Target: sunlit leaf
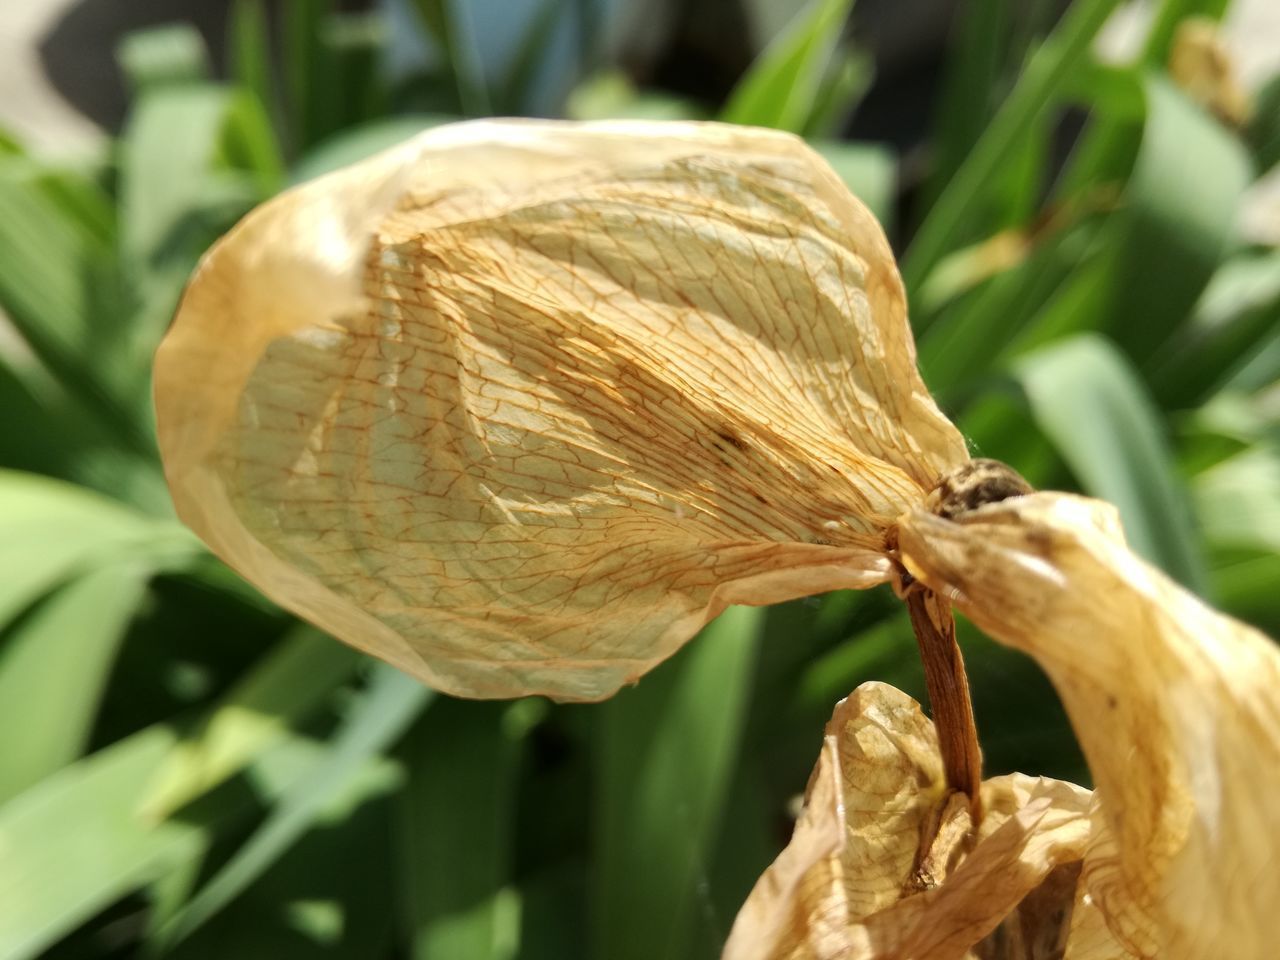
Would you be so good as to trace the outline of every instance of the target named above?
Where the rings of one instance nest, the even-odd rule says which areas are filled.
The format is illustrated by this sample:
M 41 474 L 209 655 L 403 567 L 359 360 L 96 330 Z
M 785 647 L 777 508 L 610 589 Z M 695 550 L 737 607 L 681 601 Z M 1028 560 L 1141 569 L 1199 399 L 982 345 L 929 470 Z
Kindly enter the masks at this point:
M 160 819 L 221 783 L 285 737 L 291 725 L 300 721 L 353 672 L 359 661 L 348 649 L 337 646 L 307 629 L 286 640 L 217 703 L 199 727 L 177 744 L 154 778 L 141 809 L 148 815 Z
M 62 587 L 8 631 L 0 648 L 0 802 L 4 801 L 80 756 L 89 741 L 92 726 L 121 638 L 143 595 L 148 573 L 144 565 L 125 561 L 96 569 Z
M 841 29 L 853 5 L 853 0 L 812 0 L 776 38 L 738 82 L 719 118 L 727 122 L 770 127 L 798 133 L 805 130 L 810 121 L 819 89 L 840 41 Z
M 1166 438 L 1155 408 L 1129 365 L 1107 341 L 1091 336 L 1080 336 L 1027 356 L 1015 368 L 1036 420 L 1088 492 L 1116 503 L 1134 549 L 1187 585 L 1203 591 L 1206 581 L 1185 492 L 1178 487 Z
M 369 688 L 356 704 L 335 736 L 329 756 L 284 790 L 276 808 L 235 854 L 158 932 L 157 942 L 169 947 L 189 936 L 252 884 L 310 828 L 320 813 L 360 775 L 369 759 L 392 746 L 428 701 L 432 693 L 390 667 L 381 666 Z

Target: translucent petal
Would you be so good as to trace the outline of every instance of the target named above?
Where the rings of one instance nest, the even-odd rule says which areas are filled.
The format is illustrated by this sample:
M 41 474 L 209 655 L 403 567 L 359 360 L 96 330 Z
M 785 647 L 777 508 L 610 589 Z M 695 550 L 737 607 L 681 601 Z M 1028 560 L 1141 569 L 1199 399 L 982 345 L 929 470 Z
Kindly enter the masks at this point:
M 944 472 L 967 459 L 961 437 L 934 406 L 917 375 L 900 280 L 881 228 L 816 154 L 790 135 L 707 124 L 597 124 L 503 121 L 440 127 L 386 154 L 299 188 L 256 210 L 209 253 L 193 280 L 156 363 L 156 403 L 165 468 L 179 513 L 222 557 L 275 600 L 353 644 L 455 694 L 490 697 L 542 693 L 569 699 L 599 699 L 641 675 L 730 603 L 764 604 L 840 587 L 866 587 L 888 578 L 884 533 Z
M 1096 785 L 1096 824 L 1083 872 L 1087 892 L 1112 931 L 1134 955 L 1169 958 L 1274 956 L 1280 925 L 1280 714 L 1280 654 L 1268 638 L 1208 607 L 1132 554 L 1124 544 L 1115 510 L 1107 504 L 1062 494 L 1037 494 L 986 506 L 954 523 L 917 511 L 902 523 L 899 542 L 908 571 L 951 600 L 990 635 L 1037 658 L 1059 691 L 1090 765 Z

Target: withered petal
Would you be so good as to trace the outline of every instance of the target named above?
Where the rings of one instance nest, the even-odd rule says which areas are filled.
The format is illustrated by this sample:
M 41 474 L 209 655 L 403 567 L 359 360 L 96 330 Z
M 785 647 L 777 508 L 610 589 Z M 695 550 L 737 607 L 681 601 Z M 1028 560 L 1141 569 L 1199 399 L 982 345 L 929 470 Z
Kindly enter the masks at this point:
M 901 283 L 880 226 L 816 154 L 791 135 L 710 124 L 484 121 L 434 129 L 388 153 L 291 191 L 252 213 L 205 257 L 156 360 L 155 397 L 165 471 L 180 515 L 227 562 L 278 602 L 349 642 L 457 695 L 492 697 L 543 693 L 566 699 L 601 699 L 663 659 L 730 603 L 763 604 L 887 579 L 883 534 L 942 473 L 967 459 L 962 439 L 931 401 L 916 372 Z
M 1216 612 L 1138 558 L 1125 546 L 1115 508 L 1097 501 L 1061 494 L 1037 494 L 984 507 L 954 522 L 914 511 L 899 528 L 903 561 L 913 575 L 945 596 L 992 636 L 1035 657 L 1055 683 L 1095 777 L 1098 821 L 1084 867 L 1085 888 L 1112 932 L 1135 956 L 1272 958 L 1280 933 L 1280 655 L 1272 642 L 1256 631 Z
M 723 960 L 959 960 L 970 955 L 990 957 L 985 940 L 1060 868 L 1080 863 L 1092 829 L 1090 792 L 1071 784 L 1017 775 L 987 781 L 983 786 L 984 820 L 977 831 L 969 830 L 967 801 L 950 805 L 945 782 L 936 733 L 913 699 L 887 685 L 867 682 L 835 709 L 792 841 L 761 878 L 738 915 L 723 954 Z M 1034 936 L 1066 939 L 1077 891 L 1073 876 L 1065 879 L 1039 905 L 1045 916 L 1023 916 L 1021 947 Z M 938 824 L 953 809 L 962 815 L 973 840 L 926 874 L 922 867 L 947 831 Z M 1033 945 L 1017 956 L 1036 958 Z

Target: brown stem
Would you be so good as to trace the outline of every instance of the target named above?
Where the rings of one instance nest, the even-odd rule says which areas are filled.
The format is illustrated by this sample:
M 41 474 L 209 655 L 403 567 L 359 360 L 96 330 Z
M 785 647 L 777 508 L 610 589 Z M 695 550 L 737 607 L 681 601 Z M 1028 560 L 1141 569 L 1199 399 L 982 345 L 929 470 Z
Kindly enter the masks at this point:
M 954 789 L 968 795 L 974 824 L 980 820 L 981 757 L 964 663 L 956 640 L 954 619 L 949 605 L 932 591 L 921 587 L 908 592 L 906 602 L 921 654 L 933 720 L 938 734 L 947 782 Z

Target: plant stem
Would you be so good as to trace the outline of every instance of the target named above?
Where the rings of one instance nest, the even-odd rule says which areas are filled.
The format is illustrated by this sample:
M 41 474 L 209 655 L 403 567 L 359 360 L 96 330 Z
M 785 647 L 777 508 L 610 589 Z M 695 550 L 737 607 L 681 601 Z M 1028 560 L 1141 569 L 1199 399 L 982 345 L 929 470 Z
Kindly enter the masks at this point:
M 920 651 L 933 720 L 938 734 L 947 782 L 951 788 L 968 795 L 974 824 L 980 820 L 981 756 L 964 663 L 956 639 L 954 619 L 949 604 L 928 588 L 909 592 L 906 602 Z

